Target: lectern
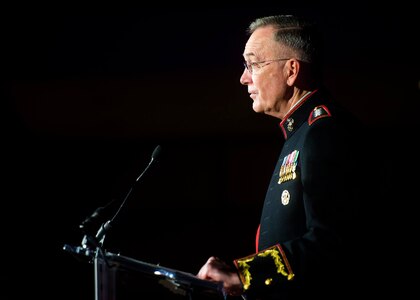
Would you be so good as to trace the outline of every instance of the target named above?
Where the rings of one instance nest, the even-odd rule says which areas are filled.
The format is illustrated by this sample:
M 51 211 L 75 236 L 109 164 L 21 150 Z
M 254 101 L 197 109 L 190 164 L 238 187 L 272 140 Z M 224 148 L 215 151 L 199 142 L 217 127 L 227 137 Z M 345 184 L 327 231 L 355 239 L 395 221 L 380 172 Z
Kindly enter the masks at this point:
M 141 261 L 136 259 L 106 251 L 102 247 L 106 233 L 111 227 L 112 222 L 116 217 L 133 190 L 134 184 L 130 189 L 113 217 L 101 225 L 97 233 L 93 234 L 93 227 L 100 217 L 104 209 L 114 202 L 113 200 L 104 207 L 100 207 L 80 225 L 85 235 L 82 240 L 81 246 L 64 245 L 64 249 L 94 265 L 94 272 L 95 300 L 158 299 L 160 300 L 186 298 L 190 300 L 213 299 L 221 299 L 225 298 L 222 284 L 199 279 L 195 275 L 177 270 Z M 160 153 L 160 144 L 154 150 L 148 165 L 136 179 L 135 183 L 139 181 Z
M 193 300 L 210 299 L 215 300 L 224 299 L 223 287 L 221 283 L 217 283 L 199 279 L 193 274 L 162 266 L 149 263 L 129 257 L 105 251 L 100 248 L 91 249 L 81 246 L 64 245 L 64 249 L 94 265 L 94 278 L 95 300 L 158 299 L 186 299 Z

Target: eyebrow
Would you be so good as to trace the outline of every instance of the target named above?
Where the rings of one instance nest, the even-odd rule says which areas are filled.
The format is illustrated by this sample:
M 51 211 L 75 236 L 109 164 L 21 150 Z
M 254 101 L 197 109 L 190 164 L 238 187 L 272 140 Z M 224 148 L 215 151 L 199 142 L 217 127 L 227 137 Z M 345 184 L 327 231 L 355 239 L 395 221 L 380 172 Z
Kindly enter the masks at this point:
M 255 57 L 256 55 L 252 52 L 248 53 L 245 53 L 244 56 L 248 58 L 251 57 Z

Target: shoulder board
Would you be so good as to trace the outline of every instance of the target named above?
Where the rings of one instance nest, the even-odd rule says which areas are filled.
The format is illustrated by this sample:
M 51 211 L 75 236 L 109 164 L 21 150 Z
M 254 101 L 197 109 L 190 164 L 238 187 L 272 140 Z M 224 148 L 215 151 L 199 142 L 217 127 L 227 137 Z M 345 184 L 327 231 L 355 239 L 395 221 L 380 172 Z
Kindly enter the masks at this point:
M 311 112 L 309 116 L 308 121 L 309 125 L 312 125 L 315 121 L 325 117 L 331 117 L 331 114 L 327 107 L 324 105 L 318 105 L 320 106 L 316 106 Z

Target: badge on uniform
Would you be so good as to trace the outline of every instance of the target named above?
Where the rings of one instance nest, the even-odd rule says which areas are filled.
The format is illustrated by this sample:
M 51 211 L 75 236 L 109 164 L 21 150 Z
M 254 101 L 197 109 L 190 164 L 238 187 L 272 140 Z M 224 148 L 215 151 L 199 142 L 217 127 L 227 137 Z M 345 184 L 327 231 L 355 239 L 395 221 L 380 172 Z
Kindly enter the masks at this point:
M 290 194 L 288 190 L 284 190 L 282 193 L 281 197 L 281 201 L 283 205 L 288 205 L 290 201 Z
M 286 181 L 288 181 L 296 178 L 296 169 L 298 161 L 299 152 L 298 150 L 294 150 L 294 151 L 284 157 L 281 167 L 280 167 L 278 184 L 280 184 Z
M 294 119 L 292 118 L 288 118 L 287 121 L 287 128 L 289 132 L 293 131 L 294 127 Z
M 310 125 L 311 125 L 317 120 L 326 117 L 331 117 L 331 114 L 327 107 L 325 105 L 321 105 L 316 107 L 315 107 L 312 111 L 308 119 L 309 126 Z

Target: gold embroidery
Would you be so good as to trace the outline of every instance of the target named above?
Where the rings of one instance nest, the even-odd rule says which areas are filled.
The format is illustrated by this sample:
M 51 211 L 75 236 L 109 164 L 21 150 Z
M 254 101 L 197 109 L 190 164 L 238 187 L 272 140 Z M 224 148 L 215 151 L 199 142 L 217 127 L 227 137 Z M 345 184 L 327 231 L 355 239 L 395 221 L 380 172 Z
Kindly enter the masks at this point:
M 269 255 L 272 257 L 277 268 L 277 273 L 279 273 L 287 277 L 288 280 L 291 280 L 294 276 L 294 274 L 292 273 L 288 274 L 285 268 L 285 265 L 283 264 L 278 252 L 276 249 L 270 249 L 258 254 L 259 257 L 266 257 Z
M 244 278 L 243 286 L 244 290 L 247 290 L 250 286 L 252 278 L 249 270 L 250 266 L 248 263 L 249 262 L 253 261 L 255 257 L 252 257 L 250 258 L 236 261 L 238 262 L 238 266 L 242 271 L 241 273 L 243 274 Z
M 265 257 L 270 256 L 273 260 L 276 267 L 277 273 L 281 274 L 287 278 L 287 280 L 292 280 L 295 275 L 291 269 L 286 257 L 285 258 L 285 254 L 280 247 L 280 245 L 276 245 L 257 254 L 252 256 L 241 259 L 236 260 L 236 265 L 239 271 L 243 285 L 245 291 L 249 289 L 251 285 L 252 276 L 250 270 L 250 263 L 257 257 Z M 270 285 L 273 279 L 268 277 L 265 281 L 265 285 Z M 284 264 L 282 260 L 282 256 L 284 260 Z

